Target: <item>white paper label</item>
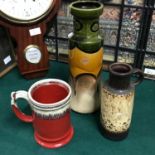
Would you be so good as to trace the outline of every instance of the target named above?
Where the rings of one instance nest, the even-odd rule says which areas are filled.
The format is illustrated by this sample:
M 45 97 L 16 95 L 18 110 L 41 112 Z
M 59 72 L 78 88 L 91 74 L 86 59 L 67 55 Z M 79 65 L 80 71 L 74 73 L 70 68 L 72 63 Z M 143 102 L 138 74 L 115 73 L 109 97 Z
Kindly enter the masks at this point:
M 9 55 L 3 60 L 5 65 L 7 65 L 11 60 L 11 56 Z
M 155 75 L 155 70 L 153 69 L 145 68 L 144 73 L 146 74 Z
M 41 30 L 38 26 L 38 28 L 31 29 L 29 30 L 30 36 L 33 36 L 41 34 Z

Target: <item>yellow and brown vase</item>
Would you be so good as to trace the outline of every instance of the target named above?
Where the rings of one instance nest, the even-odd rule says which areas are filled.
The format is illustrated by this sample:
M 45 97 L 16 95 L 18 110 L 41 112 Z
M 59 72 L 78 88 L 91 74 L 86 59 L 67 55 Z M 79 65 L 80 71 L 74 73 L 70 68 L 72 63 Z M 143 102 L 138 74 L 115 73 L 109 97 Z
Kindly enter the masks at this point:
M 91 113 L 95 111 L 99 108 L 100 102 L 100 87 L 101 89 L 100 82 L 100 74 L 102 69 L 103 53 L 103 39 L 100 34 L 99 27 L 99 17 L 103 11 L 103 4 L 99 2 L 95 1 L 77 1 L 70 4 L 70 11 L 73 16 L 74 31 L 69 38 L 69 58 L 70 72 L 71 76 L 70 81 L 73 91 L 73 95 L 71 103 L 71 108 L 75 111 L 81 113 Z

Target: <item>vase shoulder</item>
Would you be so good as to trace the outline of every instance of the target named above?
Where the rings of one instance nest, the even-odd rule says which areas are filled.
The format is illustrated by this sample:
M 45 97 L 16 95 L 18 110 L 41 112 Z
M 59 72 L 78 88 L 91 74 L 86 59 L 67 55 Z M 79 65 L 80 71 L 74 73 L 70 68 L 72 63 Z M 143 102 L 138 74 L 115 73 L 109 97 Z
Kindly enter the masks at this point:
M 117 95 L 119 95 L 128 94 L 135 91 L 135 87 L 133 85 L 129 85 L 126 89 L 120 89 L 122 88 L 118 89 L 117 89 L 109 85 L 109 80 L 108 80 L 104 82 L 103 83 L 103 89 L 108 90 L 106 91 Z

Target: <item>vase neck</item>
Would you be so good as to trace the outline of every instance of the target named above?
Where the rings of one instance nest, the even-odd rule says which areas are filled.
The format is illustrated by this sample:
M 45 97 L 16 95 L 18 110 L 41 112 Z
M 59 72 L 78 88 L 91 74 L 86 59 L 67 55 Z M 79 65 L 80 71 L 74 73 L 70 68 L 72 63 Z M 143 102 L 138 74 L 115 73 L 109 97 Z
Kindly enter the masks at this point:
M 130 85 L 130 76 L 125 77 L 117 76 L 116 76 L 112 74 L 110 74 L 109 83 L 110 86 L 116 89 L 127 89 Z
M 117 89 L 126 89 L 130 87 L 130 80 L 132 72 L 132 67 L 130 65 L 123 63 L 113 63 L 113 64 L 109 66 L 109 85 L 114 88 Z
M 93 36 L 93 35 L 98 33 L 99 27 L 99 18 L 103 11 L 103 4 L 99 2 L 93 1 L 79 1 L 71 3 L 70 7 L 70 11 L 74 18 L 73 23 L 74 21 L 74 33 L 79 34 L 84 34 L 84 35 L 88 34 L 88 36 Z
M 77 36 L 78 35 L 85 37 L 89 37 L 96 36 L 99 34 L 99 18 L 91 19 L 82 19 L 75 17 L 74 18 L 73 22 L 74 26 L 74 32 Z

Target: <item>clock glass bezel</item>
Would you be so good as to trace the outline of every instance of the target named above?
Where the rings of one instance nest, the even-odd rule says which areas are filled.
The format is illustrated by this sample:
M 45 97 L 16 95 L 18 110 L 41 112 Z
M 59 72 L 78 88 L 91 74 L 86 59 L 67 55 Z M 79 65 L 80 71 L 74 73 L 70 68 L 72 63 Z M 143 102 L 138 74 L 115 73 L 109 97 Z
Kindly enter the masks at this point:
M 32 45 L 28 45 L 24 50 L 24 53 L 26 61 L 29 63 L 33 64 L 37 64 L 41 61 L 42 57 L 42 53 L 39 47 L 39 46 L 31 44 Z M 36 52 L 36 51 L 31 51 L 32 49 L 34 50 L 38 50 L 37 51 L 37 55 Z M 35 52 L 34 54 L 33 52 L 34 52 Z
M 18 15 L 14 15 L 13 17 L 13 14 L 5 12 L 3 5 L 2 8 L 4 9 L 0 9 L 0 16 L 5 19 L 11 22 L 15 23 L 26 24 L 26 23 L 29 24 L 34 23 L 40 20 L 45 17 L 51 12 L 53 8 L 56 3 L 56 0 L 48 0 L 48 1 L 47 5 L 49 6 L 44 6 L 47 8 L 41 13 L 43 14 L 39 14 L 39 12 L 37 16 L 34 15 L 34 11 L 33 14 L 32 18 L 30 17 L 26 19 L 27 18 L 23 19 L 25 18 L 22 19 L 22 15 L 21 17 L 20 15 L 18 19 Z M 31 7 L 27 8 L 27 9 L 31 10 Z M 24 2 L 24 0 L 17 0 L 20 1 Z M 42 2 L 46 2 L 43 0 L 42 0 Z M 40 5 L 40 10 L 41 8 L 41 3 Z M 8 2 L 6 1 L 10 2 L 8 0 L 5 1 Z M 22 10 L 21 8 L 20 10 Z M 8 11 L 7 9 L 6 11 Z

